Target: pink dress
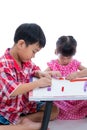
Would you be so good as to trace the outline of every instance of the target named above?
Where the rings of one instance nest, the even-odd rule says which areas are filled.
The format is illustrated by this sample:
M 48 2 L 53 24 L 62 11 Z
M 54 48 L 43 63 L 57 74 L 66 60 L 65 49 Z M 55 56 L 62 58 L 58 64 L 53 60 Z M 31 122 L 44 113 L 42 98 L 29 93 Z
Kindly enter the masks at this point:
M 86 117 L 87 115 L 87 100 L 70 100 L 68 101 L 64 100 L 62 101 L 55 101 L 54 103 L 58 106 L 59 110 L 59 112 L 58 119 L 65 120 L 69 120 L 82 119 Z M 52 60 L 49 62 L 47 64 L 50 69 L 56 71 L 60 71 L 63 77 L 65 77 L 69 74 L 73 72 L 78 71 L 78 67 L 80 66 L 80 62 L 74 59 L 67 65 L 65 66 L 59 64 L 58 59 L 54 60 Z

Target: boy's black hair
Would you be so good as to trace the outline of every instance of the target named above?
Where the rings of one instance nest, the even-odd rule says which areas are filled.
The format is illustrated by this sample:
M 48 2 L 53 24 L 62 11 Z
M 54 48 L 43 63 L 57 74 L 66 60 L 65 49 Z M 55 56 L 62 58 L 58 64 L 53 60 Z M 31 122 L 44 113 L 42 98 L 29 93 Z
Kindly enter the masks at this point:
M 45 35 L 41 27 L 38 25 L 34 23 L 23 23 L 25 24 L 21 24 L 16 30 L 14 35 L 14 39 L 15 45 L 18 41 L 19 40 L 23 39 L 25 42 L 27 47 L 29 44 L 33 44 L 37 42 L 38 42 L 40 47 L 44 47 L 46 43 L 46 40 Z
M 75 55 L 76 51 L 77 41 L 72 37 L 74 36 L 62 36 L 57 40 L 56 44 L 56 48 L 57 54 L 59 53 L 63 55 L 63 56 L 67 56 L 66 57 Z

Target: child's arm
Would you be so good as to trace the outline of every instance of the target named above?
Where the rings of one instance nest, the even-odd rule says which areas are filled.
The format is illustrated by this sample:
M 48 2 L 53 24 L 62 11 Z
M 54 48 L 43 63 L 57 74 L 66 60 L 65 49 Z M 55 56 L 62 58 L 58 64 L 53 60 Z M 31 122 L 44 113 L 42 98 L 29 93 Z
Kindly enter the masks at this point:
M 78 78 L 87 77 L 87 68 L 81 65 L 80 65 L 78 69 L 79 71 L 74 72 L 70 74 L 65 78 L 68 80 L 72 80 Z
M 84 66 L 80 65 L 78 69 L 81 70 L 77 72 L 77 78 L 86 77 L 87 77 L 87 68 Z
M 77 71 L 77 73 L 76 78 L 87 77 L 87 68 L 81 65 L 80 65 L 78 69 L 80 71 Z
M 87 67 L 80 65 L 78 69 L 78 70 L 83 71 L 81 70 L 87 69 Z
M 21 84 L 9 95 L 12 96 L 16 96 L 22 94 L 23 94 L 32 90 L 39 87 L 44 87 L 51 86 L 51 81 L 52 83 L 51 78 L 43 77 L 35 81 L 27 83 Z
M 85 70 L 82 70 L 78 72 L 77 73 L 77 77 L 79 78 L 83 77 L 87 77 L 87 69 L 83 69 Z

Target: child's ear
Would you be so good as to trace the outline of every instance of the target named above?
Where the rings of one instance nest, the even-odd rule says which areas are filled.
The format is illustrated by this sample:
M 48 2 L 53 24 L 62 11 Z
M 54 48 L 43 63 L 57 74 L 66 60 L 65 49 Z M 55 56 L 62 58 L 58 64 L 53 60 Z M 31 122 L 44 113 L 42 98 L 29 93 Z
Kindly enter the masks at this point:
M 26 45 L 24 40 L 19 40 L 17 45 L 19 49 L 20 48 L 24 48 L 25 46 Z
M 55 53 L 57 56 L 57 49 L 55 49 Z

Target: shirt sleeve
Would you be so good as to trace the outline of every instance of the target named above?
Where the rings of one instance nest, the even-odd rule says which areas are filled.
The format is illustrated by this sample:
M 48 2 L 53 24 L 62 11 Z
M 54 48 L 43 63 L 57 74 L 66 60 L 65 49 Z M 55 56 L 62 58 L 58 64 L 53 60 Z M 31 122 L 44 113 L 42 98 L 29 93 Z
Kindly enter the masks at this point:
M 20 83 L 16 81 L 10 69 L 8 68 L 3 68 L 5 69 L 0 69 L 0 94 L 1 92 L 4 97 L 4 95 L 8 97 L 9 97 L 12 92 L 16 89 L 17 89 L 20 84 Z
M 52 71 L 55 65 L 55 60 L 50 60 L 52 61 L 47 62 L 47 65 Z
M 74 64 L 72 65 L 78 69 L 81 64 L 81 62 L 75 59 L 74 59 L 72 64 Z
M 35 76 L 35 71 L 40 70 L 41 70 L 39 66 L 35 65 L 36 64 L 32 62 L 31 65 L 32 63 L 32 74 L 30 75 Z

